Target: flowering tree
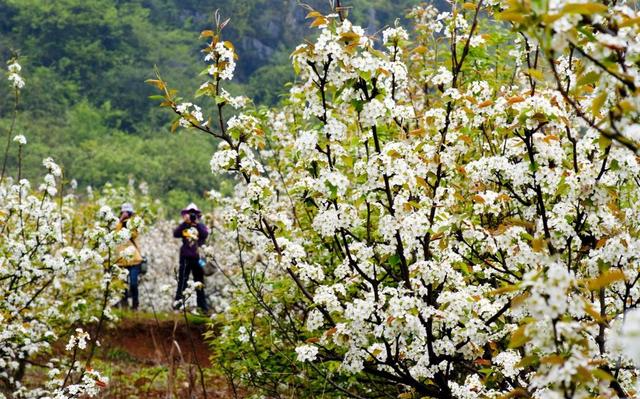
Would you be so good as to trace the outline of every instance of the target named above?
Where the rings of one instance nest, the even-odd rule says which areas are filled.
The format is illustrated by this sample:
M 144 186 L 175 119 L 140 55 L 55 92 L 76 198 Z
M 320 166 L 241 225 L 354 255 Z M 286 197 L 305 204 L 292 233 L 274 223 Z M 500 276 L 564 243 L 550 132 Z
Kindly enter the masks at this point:
M 136 195 L 132 189 L 116 189 L 108 186 L 100 192 L 89 191 L 84 198 L 75 192 L 75 182 L 65 183 L 62 169 L 49 157 L 42 162 L 47 172 L 38 188 L 21 177 L 21 164 L 17 164 L 17 174 L 13 174 L 6 161 L 11 144 L 18 147 L 19 161 L 27 139 L 22 135 L 13 136 L 14 124 L 7 132 L 8 138 L 0 181 L 0 397 L 74 398 L 96 396 L 109 380 L 90 366 L 99 343 L 100 333 L 105 324 L 117 320 L 110 307 L 120 299 L 124 285 L 122 279 L 127 273 L 115 266 L 116 246 L 131 236 L 126 229 L 115 231 L 117 219 L 110 208 L 134 197 L 141 209 L 153 209 L 148 199 Z M 18 62 L 13 59 L 9 65 L 8 78 L 14 89 L 16 113 L 20 91 L 25 85 Z M 53 343 L 67 341 L 66 354 L 54 356 Z M 28 376 L 47 375 L 32 382 Z
M 428 5 L 411 10 L 412 34 L 398 25 L 384 30 L 380 39 L 367 36 L 362 28 L 351 24 L 341 3 L 331 15 L 310 11 L 311 26 L 319 28 L 316 40 L 299 45 L 291 56 L 298 78 L 280 109 L 254 109 L 244 97 L 233 97 L 221 87 L 233 74 L 236 57 L 233 46 L 221 37 L 225 22 L 201 35 L 209 42 L 203 50 L 209 78 L 195 94 L 213 99 L 216 116 L 208 118 L 200 105 L 182 100 L 161 78 L 149 81 L 162 91 L 162 105 L 177 113 L 174 126 L 199 130 L 216 138 L 220 144 L 210 163 L 214 173 L 231 173 L 237 180 L 234 196 L 218 200 L 217 213 L 226 221 L 218 238 L 235 250 L 224 259 L 242 284 L 222 321 L 226 326 L 215 342 L 219 363 L 232 381 L 254 386 L 258 393 L 273 395 L 376 397 L 383 396 L 449 398 L 502 397 L 570 398 L 635 396 L 637 352 L 622 350 L 637 334 L 637 316 L 624 318 L 640 302 L 639 184 L 637 104 L 639 14 L 627 6 L 596 3 L 479 1 L 452 4 L 452 9 L 443 13 Z

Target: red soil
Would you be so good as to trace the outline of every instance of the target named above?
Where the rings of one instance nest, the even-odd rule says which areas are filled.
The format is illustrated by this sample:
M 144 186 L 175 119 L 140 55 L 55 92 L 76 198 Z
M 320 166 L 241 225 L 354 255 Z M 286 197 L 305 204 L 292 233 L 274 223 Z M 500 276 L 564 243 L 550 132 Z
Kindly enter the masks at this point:
M 147 317 L 138 317 L 134 314 L 120 321 L 116 327 L 102 332 L 101 356 L 104 361 L 114 366 L 110 376 L 110 382 L 100 398 L 205 398 L 197 365 L 203 368 L 212 367 L 209 358 L 211 353 L 202 335 L 208 327 L 201 325 L 186 325 L 183 319 L 178 315 L 172 320 L 156 321 Z M 204 383 L 208 399 L 234 398 L 234 396 L 226 381 L 221 376 L 212 376 L 210 371 L 205 371 Z M 152 382 L 150 377 L 132 377 L 140 374 L 140 370 L 159 367 L 165 372 Z M 167 374 L 170 369 L 182 375 L 171 382 Z M 172 394 L 168 395 L 167 385 L 173 386 Z M 113 359 L 114 355 L 126 358 L 119 361 Z
M 187 325 L 181 315 L 173 315 L 168 320 L 165 314 L 164 320 L 158 321 L 146 314 L 129 313 L 112 328 L 103 328 L 99 339 L 101 343 L 91 364 L 110 380 L 97 398 L 123 399 L 136 398 L 158 398 L 187 399 L 206 398 L 202 386 L 204 382 L 207 399 L 240 398 L 247 396 L 242 392 L 238 392 L 236 397 L 224 378 L 217 374 L 209 359 L 211 353 L 202 335 L 208 327 L 204 325 Z M 46 369 L 35 367 L 30 369 L 24 379 L 27 386 L 40 386 L 47 380 Z M 53 357 L 63 353 L 68 337 L 64 337 L 53 345 Z M 48 356 L 44 355 L 36 360 L 35 364 L 46 364 Z M 0 392 L 11 398 L 10 392 L 5 392 L 0 383 Z M 81 353 L 79 359 L 80 363 L 86 361 L 85 353 Z M 95 325 L 84 328 L 94 334 Z M 199 368 L 203 370 L 203 382 L 201 378 Z
M 152 319 L 141 319 L 129 318 L 121 321 L 114 329 L 104 331 L 102 344 L 103 348 L 115 347 L 125 351 L 132 357 L 144 363 L 151 364 L 168 364 L 172 356 L 175 362 L 198 363 L 203 367 L 210 367 L 210 352 L 202 336 L 207 327 L 200 325 L 191 325 L 187 327 L 183 320 L 166 320 L 157 322 Z

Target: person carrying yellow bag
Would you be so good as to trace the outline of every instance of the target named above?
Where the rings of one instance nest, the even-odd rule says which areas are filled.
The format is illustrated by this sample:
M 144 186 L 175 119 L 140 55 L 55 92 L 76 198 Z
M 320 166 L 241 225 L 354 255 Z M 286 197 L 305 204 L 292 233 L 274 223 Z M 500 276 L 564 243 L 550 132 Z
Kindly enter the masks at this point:
M 144 260 L 137 241 L 138 234 L 139 218 L 135 216 L 133 206 L 129 203 L 124 203 L 121 207 L 120 218 L 116 227 L 116 232 L 124 228 L 129 228 L 131 238 L 117 247 L 117 256 L 116 264 L 128 270 L 128 287 L 125 291 L 121 304 L 128 307 L 128 298 L 131 297 L 132 301 L 131 308 L 135 310 L 138 308 L 139 304 L 138 282 Z

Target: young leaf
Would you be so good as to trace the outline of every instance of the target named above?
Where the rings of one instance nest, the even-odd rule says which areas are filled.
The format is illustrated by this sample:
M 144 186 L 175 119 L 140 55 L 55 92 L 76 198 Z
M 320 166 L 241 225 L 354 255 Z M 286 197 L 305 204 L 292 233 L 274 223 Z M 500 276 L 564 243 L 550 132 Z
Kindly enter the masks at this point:
M 587 280 L 587 286 L 589 290 L 596 291 L 609 285 L 617 281 L 625 280 L 625 275 L 621 269 L 609 269 L 596 278 L 591 279 Z
M 587 15 L 599 13 L 605 13 L 609 10 L 607 5 L 596 3 L 569 3 L 564 6 L 561 13 L 568 14 L 580 14 Z

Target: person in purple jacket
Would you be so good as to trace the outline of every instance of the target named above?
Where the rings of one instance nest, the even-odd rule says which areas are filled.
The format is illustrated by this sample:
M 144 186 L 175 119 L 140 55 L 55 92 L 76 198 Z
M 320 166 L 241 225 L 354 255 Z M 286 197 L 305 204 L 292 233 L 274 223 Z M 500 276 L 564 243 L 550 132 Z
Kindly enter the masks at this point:
M 204 272 L 200 260 L 199 249 L 204 243 L 209 234 L 207 227 L 200 220 L 202 213 L 195 204 L 191 203 L 181 211 L 182 222 L 174 231 L 174 238 L 182 238 L 182 245 L 180 249 L 178 283 L 175 299 L 176 303 L 176 308 L 180 308 L 180 303 L 183 298 L 183 292 L 186 288 L 189 277 L 189 274 L 193 274 L 194 281 L 204 284 Z M 203 288 L 196 290 L 197 305 L 203 312 L 207 312 L 208 308 Z

